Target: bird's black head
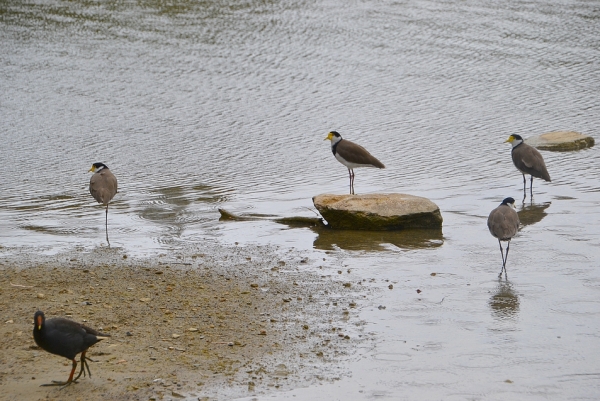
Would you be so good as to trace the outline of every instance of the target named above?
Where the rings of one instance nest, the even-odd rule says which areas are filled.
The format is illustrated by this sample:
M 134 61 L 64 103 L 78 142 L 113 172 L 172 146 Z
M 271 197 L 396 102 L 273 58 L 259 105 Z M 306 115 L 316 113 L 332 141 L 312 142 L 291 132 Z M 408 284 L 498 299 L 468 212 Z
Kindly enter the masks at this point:
M 502 201 L 502 205 L 511 205 L 515 203 L 515 199 L 511 197 L 507 197 Z
M 36 311 L 35 315 L 34 316 L 34 328 L 40 331 L 43 326 L 45 321 L 45 316 L 43 312 L 41 311 Z
M 334 135 L 332 136 L 339 137 L 341 138 L 341 135 L 336 131 L 331 131 L 330 133 Z
M 104 164 L 100 162 L 96 162 L 98 163 L 94 163 L 90 169 L 89 172 L 94 172 L 94 173 L 101 170 L 105 168 L 108 169 L 108 167 Z
M 523 141 L 523 139 L 520 135 L 514 134 L 511 135 L 513 136 L 515 140 L 518 140 Z

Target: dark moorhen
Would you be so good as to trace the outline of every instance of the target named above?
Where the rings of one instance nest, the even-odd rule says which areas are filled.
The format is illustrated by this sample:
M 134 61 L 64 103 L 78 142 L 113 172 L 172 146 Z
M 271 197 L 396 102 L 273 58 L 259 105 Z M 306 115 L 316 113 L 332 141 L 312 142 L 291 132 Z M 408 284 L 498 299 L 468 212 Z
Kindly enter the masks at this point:
M 37 345 L 46 351 L 57 355 L 65 357 L 72 361 L 72 369 L 67 382 L 52 381 L 54 382 L 41 386 L 54 386 L 61 385 L 65 387 L 78 380 L 82 373 L 85 375 L 85 368 L 91 378 L 91 374 L 87 360 L 91 360 L 85 355 L 88 348 L 100 341 L 111 336 L 99 332 L 84 325 L 64 318 L 54 318 L 46 320 L 43 311 L 37 311 L 34 316 L 34 328 L 33 333 L 34 339 Z M 80 371 L 77 377 L 73 379 L 74 373 L 77 365 L 76 354 L 81 353 L 80 361 L 81 365 Z

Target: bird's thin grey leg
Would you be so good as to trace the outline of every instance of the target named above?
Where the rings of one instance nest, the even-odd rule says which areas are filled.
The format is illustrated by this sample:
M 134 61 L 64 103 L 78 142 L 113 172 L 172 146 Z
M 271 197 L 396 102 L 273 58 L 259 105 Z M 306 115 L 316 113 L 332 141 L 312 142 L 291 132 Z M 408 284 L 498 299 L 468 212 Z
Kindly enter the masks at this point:
M 352 179 L 351 170 L 352 169 L 348 168 L 349 178 L 349 193 L 352 194 Z
M 505 270 L 505 263 L 506 263 L 504 255 L 503 248 L 502 248 L 500 239 L 498 240 L 501 252 L 501 255 L 503 263 L 501 271 L 499 274 L 499 278 L 501 278 L 503 270 L 504 272 Z
M 524 185 L 523 189 L 524 195 L 524 200 L 526 197 L 526 179 L 525 174 L 521 174 L 523 175 L 523 181 Z
M 355 176 L 353 171 L 354 170 L 349 168 L 348 171 L 349 171 L 350 185 L 350 194 L 354 195 L 354 176 Z
M 530 189 L 531 199 L 533 196 L 533 178 L 535 177 L 531 176 L 530 183 Z
M 505 280 L 507 277 L 507 271 L 505 265 L 506 265 L 509 249 L 510 243 L 510 239 L 509 239 L 507 244 L 506 255 L 504 261 L 504 266 Z
M 108 204 L 106 205 L 105 216 L 105 224 L 106 238 L 109 248 L 110 246 L 110 244 L 108 236 L 107 222 L 108 210 Z

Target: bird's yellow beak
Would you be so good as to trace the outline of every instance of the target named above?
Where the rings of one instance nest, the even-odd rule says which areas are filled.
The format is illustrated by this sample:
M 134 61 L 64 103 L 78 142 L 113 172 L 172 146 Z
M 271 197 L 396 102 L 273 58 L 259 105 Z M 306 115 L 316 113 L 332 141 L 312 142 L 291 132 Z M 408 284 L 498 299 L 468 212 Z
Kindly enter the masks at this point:
M 93 164 L 89 171 L 87 172 L 95 172 L 96 168 Z
M 333 134 L 330 132 L 326 138 L 323 140 L 331 140 L 333 138 Z
M 506 142 L 510 143 L 515 140 L 514 136 L 511 135 L 504 143 L 508 143 Z

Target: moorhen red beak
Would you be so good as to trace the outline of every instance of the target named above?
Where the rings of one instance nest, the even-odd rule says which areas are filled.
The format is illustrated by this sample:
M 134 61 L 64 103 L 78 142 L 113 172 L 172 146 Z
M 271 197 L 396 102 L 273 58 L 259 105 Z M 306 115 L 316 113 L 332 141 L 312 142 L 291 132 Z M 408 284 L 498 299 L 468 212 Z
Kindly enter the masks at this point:
M 72 368 L 67 382 L 54 381 L 48 384 L 44 384 L 41 386 L 56 386 L 61 385 L 63 388 L 78 380 L 82 373 L 85 377 L 85 368 L 91 378 L 91 374 L 87 360 L 92 360 L 86 357 L 86 352 L 88 348 L 100 341 L 111 336 L 99 332 L 84 325 L 64 318 L 54 318 L 46 320 L 43 311 L 37 311 L 34 316 L 34 328 L 33 333 L 34 339 L 37 345 L 46 351 L 57 355 L 65 357 L 72 361 Z M 76 354 L 81 353 L 80 361 L 81 367 L 79 374 L 74 380 L 73 376 L 77 365 Z

